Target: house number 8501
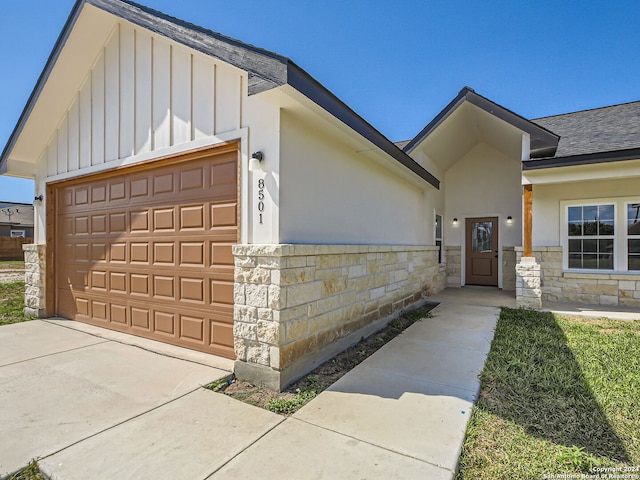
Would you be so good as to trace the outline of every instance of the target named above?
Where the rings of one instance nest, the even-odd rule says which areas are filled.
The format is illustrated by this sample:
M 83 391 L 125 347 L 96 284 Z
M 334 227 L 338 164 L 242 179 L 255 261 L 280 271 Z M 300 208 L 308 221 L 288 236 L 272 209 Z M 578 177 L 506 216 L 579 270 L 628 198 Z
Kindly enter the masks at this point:
M 257 206 L 259 214 L 259 223 L 263 225 L 263 221 L 264 201 L 264 188 L 265 184 L 264 179 L 259 179 L 258 182 L 258 201 Z

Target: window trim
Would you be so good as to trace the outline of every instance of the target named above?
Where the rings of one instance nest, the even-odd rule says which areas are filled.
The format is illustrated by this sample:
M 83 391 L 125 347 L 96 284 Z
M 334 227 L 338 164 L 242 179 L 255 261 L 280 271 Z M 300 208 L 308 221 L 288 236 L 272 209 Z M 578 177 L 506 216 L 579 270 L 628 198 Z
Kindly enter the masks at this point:
M 571 273 L 596 274 L 620 274 L 640 275 L 640 270 L 628 270 L 628 254 L 627 211 L 627 205 L 631 203 L 640 203 L 640 197 L 634 196 L 627 196 L 625 197 L 609 197 L 560 201 L 560 242 L 563 252 L 563 271 Z M 568 228 L 568 213 L 569 207 L 604 205 L 607 204 L 614 204 L 614 248 L 613 252 L 614 258 L 614 262 L 613 269 L 591 269 L 569 268 L 568 263 L 569 253 L 568 245 L 569 241 Z
M 440 241 L 440 247 L 439 252 L 438 265 L 445 265 L 444 248 L 444 243 L 443 241 L 444 233 L 443 216 L 434 209 L 434 245 L 437 246 L 437 242 Z M 440 237 L 437 236 L 437 220 L 440 216 Z
M 634 270 L 629 269 L 629 262 L 628 239 L 636 239 L 640 240 L 640 233 L 631 235 L 628 232 L 628 221 L 627 214 L 628 206 L 632 204 L 640 204 L 640 200 L 636 199 L 637 200 L 626 200 L 624 203 L 624 223 L 625 245 L 625 260 L 626 264 L 627 272 L 640 274 L 640 269 Z

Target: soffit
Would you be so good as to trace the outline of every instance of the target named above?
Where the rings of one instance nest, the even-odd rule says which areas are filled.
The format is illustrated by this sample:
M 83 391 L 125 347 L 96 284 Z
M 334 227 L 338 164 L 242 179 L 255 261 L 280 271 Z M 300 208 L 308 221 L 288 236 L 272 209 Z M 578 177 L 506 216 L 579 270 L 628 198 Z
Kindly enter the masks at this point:
M 426 155 L 444 171 L 448 170 L 449 168 L 479 143 L 485 143 L 490 145 L 516 161 L 520 161 L 522 154 L 522 138 L 524 132 L 509 123 L 482 109 L 464 100 L 460 105 L 443 120 L 412 152 L 420 151 Z
M 72 103 L 93 65 L 117 23 L 117 18 L 95 7 L 85 4 L 58 58 L 50 72 L 31 110 L 11 152 L 11 161 L 35 163 L 45 148 L 65 111 Z

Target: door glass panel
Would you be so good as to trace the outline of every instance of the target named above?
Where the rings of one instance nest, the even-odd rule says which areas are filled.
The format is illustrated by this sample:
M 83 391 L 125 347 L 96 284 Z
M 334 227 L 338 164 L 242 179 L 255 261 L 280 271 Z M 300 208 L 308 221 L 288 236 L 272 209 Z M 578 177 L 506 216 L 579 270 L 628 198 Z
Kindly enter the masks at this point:
M 477 253 L 492 252 L 492 222 L 472 222 L 472 252 Z

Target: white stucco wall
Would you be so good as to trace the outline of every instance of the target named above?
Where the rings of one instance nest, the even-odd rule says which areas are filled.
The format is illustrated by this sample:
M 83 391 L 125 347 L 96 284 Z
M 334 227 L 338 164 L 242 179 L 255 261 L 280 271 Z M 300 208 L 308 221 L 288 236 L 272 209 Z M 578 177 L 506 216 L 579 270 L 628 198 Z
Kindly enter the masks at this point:
M 603 199 L 634 196 L 640 195 L 639 183 L 638 178 L 626 178 L 622 179 L 615 179 L 552 184 L 533 185 L 533 246 L 557 246 L 561 245 L 560 231 L 562 231 L 560 223 L 561 219 L 561 201 L 579 201 L 591 199 Z
M 464 246 L 464 219 L 472 217 L 497 216 L 499 220 L 500 247 L 522 245 L 522 196 L 520 159 L 508 157 L 501 152 L 484 143 L 479 143 L 446 171 L 444 177 L 445 216 L 444 221 L 446 246 Z M 506 220 L 509 215 L 513 218 L 512 224 L 507 224 Z M 453 218 L 458 218 L 458 225 L 454 226 L 452 222 Z
M 377 244 L 433 245 L 432 225 L 433 221 L 433 207 L 427 203 L 424 192 L 393 174 L 322 132 L 284 110 L 281 117 L 280 174 L 280 243 Z M 425 185 L 425 190 L 432 188 Z

